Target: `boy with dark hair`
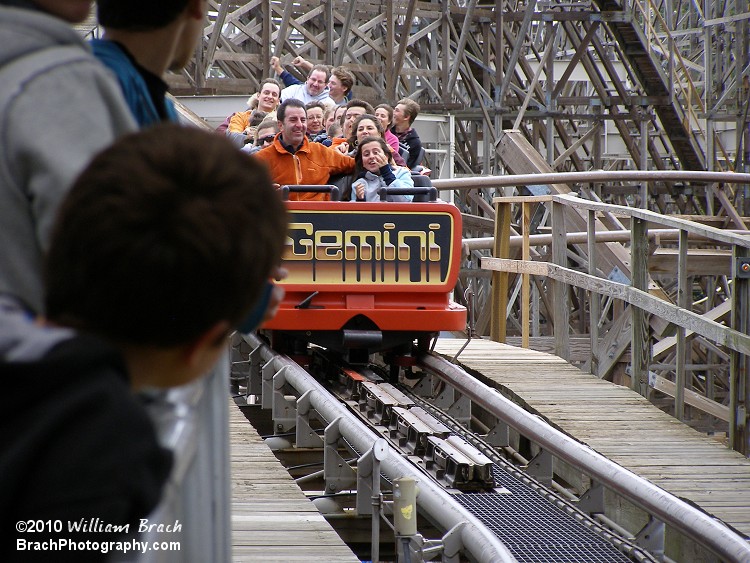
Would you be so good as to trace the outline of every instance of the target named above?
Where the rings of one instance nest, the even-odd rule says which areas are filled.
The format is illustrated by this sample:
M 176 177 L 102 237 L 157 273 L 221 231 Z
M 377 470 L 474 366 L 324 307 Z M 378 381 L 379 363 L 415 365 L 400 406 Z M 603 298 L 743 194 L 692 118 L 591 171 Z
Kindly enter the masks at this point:
M 415 101 L 408 98 L 399 100 L 393 111 L 393 125 L 391 130 L 399 140 L 399 146 L 408 152 L 408 157 L 405 159 L 409 168 L 414 169 L 421 164 L 419 161 L 422 147 L 420 138 L 416 131 L 411 127 L 420 110 L 420 105 Z
M 336 67 L 332 69 L 328 84 L 329 95 L 336 105 L 345 105 L 352 96 L 352 88 L 354 85 L 355 79 L 353 73 L 342 67 Z
M 204 27 L 208 0 L 161 0 L 157 2 L 142 0 L 99 0 L 97 4 L 97 17 L 105 32 L 104 39 L 95 39 L 91 43 L 95 55 L 115 73 L 132 112 L 141 127 L 152 125 L 161 121 L 177 121 L 177 113 L 171 101 L 166 98 L 167 85 L 161 77 L 168 69 L 181 70 L 191 58 Z
M 268 304 L 268 279 L 280 258 L 286 230 L 285 209 L 264 168 L 234 148 L 227 139 L 194 129 L 165 125 L 125 137 L 96 157 L 78 180 L 60 209 L 46 265 L 48 324 L 33 323 L 18 302 L 9 297 L 0 298 L 0 374 L 5 386 L 0 398 L 0 525 L 7 527 L 24 520 L 98 521 L 97 528 L 70 533 L 66 523 L 63 537 L 101 542 L 137 529 L 137 523 L 156 507 L 171 466 L 171 453 L 160 446 L 147 413 L 133 391 L 179 386 L 206 374 L 225 348 L 229 334 L 246 321 L 258 324 Z M 43 541 L 51 538 L 36 534 L 19 539 Z M 2 552 L 3 562 L 24 554 Z

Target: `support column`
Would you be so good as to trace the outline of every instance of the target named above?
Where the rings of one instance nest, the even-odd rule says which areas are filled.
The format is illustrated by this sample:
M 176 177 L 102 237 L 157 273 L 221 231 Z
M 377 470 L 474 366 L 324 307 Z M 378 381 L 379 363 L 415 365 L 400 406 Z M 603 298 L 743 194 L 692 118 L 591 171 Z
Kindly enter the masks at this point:
M 750 407 L 750 357 L 732 350 L 730 357 L 730 429 L 729 442 L 732 448 L 746 456 L 750 456 L 750 433 L 748 415 Z M 736 330 L 745 334 L 750 334 L 750 271 L 742 264 L 750 264 L 750 252 L 747 248 L 734 247 L 734 276 L 732 284 L 732 295 L 733 303 L 731 321 L 731 326 Z
M 632 315 L 631 366 L 631 388 L 645 397 L 648 391 L 648 373 L 650 357 L 650 344 L 648 314 L 642 309 L 631 305 Z M 646 221 L 633 217 L 631 227 L 631 248 L 632 276 L 631 283 L 632 287 L 644 291 L 648 291 L 648 245 Z

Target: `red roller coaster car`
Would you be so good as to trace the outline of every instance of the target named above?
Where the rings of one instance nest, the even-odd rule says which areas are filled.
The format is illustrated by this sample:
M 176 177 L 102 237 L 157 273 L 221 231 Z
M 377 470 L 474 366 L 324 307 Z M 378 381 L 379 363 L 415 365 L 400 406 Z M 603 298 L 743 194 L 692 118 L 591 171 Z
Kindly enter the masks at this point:
M 291 201 L 287 203 L 290 214 L 290 226 L 282 264 L 290 274 L 282 283 L 287 293 L 275 318 L 264 325 L 264 329 L 272 332 L 274 347 L 291 350 L 290 342 L 315 344 L 340 352 L 356 350 L 359 358 L 369 353 L 392 349 L 417 341 L 421 347 L 426 346 L 431 336 L 439 332 L 465 330 L 467 310 L 449 299 L 459 273 L 461 246 L 461 215 L 454 205 L 438 201 L 401 203 L 388 202 L 366 203 L 311 201 Z M 434 199 L 434 188 L 429 188 Z

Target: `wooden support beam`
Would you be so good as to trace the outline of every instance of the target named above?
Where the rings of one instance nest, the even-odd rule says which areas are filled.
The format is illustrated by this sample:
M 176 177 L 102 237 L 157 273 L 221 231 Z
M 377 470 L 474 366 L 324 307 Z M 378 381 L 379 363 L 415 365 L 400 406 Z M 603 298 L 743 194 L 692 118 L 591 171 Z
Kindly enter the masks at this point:
M 723 421 L 728 422 L 730 417 L 729 407 L 723 405 L 705 397 L 694 391 L 688 389 L 684 389 L 684 402 L 694 407 Z M 677 387 L 674 382 L 662 377 L 652 374 L 650 382 L 652 388 L 673 398 L 677 397 Z
M 632 308 L 632 323 L 631 328 L 632 338 L 631 349 L 632 389 L 647 397 L 648 379 L 648 367 L 650 355 L 650 338 L 648 321 L 649 315 L 647 309 L 637 306 Z M 648 239 L 646 222 L 642 219 L 634 218 L 631 225 L 632 238 L 631 243 L 632 267 L 632 276 L 631 287 L 637 290 L 646 291 L 648 287 L 647 250 Z
M 491 339 L 497 342 L 504 342 L 506 335 L 506 313 L 508 298 L 508 272 L 493 272 L 492 283 L 492 309 L 494 313 L 491 318 Z M 497 204 L 496 208 L 494 256 L 507 259 L 510 255 L 510 248 L 508 243 L 510 236 L 511 210 L 510 205 L 502 204 Z
M 344 57 L 350 36 L 350 31 L 352 22 L 357 4 L 357 0 L 349 0 L 347 7 L 346 16 L 340 35 L 340 39 L 337 51 L 335 55 L 335 66 L 339 66 L 343 64 Z
M 651 315 L 657 315 L 668 321 L 698 333 L 717 344 L 725 346 L 742 354 L 750 355 L 750 333 L 741 332 L 713 321 L 703 316 L 657 298 L 642 290 L 620 283 L 596 277 L 551 263 L 494 258 L 482 258 L 482 268 L 500 272 L 525 273 L 549 277 L 554 280 L 562 281 L 567 284 L 606 295 L 648 311 Z
M 675 415 L 678 420 L 685 420 L 685 394 L 690 386 L 685 367 L 687 360 L 686 356 L 687 352 L 686 331 L 684 327 L 678 326 L 676 337 L 677 341 L 676 352 L 676 374 Z M 677 303 L 678 307 L 686 309 L 693 293 L 689 283 L 689 278 L 687 274 L 687 232 L 681 230 L 678 248 L 678 266 L 677 270 L 678 288 L 678 296 Z
M 597 375 L 599 371 L 599 360 L 600 352 L 597 345 L 599 341 L 599 329 L 598 325 L 601 312 L 600 302 L 601 303 L 600 297 L 596 292 L 588 291 L 589 307 L 589 328 L 591 352 L 590 361 L 588 365 L 588 369 L 592 374 Z M 589 210 L 587 221 L 587 239 L 588 271 L 589 275 L 595 276 L 598 271 L 596 263 L 597 259 L 596 245 L 595 212 Z
M 215 58 L 217 45 L 221 36 L 222 30 L 229 8 L 229 2 L 220 2 L 217 15 L 214 26 L 208 38 L 205 56 L 205 66 L 202 70 L 204 74 L 209 67 L 213 64 Z
M 466 16 L 461 29 L 461 33 L 454 57 L 454 59 L 447 85 L 448 92 L 451 92 L 455 86 L 461 64 L 464 57 L 464 53 L 467 41 L 471 32 L 472 24 L 472 18 L 473 12 L 476 6 L 477 0 L 469 0 Z
M 732 304 L 731 300 L 726 300 L 718 306 L 700 316 L 706 319 L 717 323 L 728 317 L 732 310 Z M 677 340 L 675 336 L 670 336 L 654 344 L 652 352 L 653 359 L 661 358 L 675 349 Z M 694 333 L 689 329 L 686 333 L 686 337 L 691 337 Z
M 569 309 L 567 296 L 568 288 L 562 280 L 554 280 L 553 285 L 553 309 L 555 345 L 555 354 L 567 360 L 569 356 Z M 567 263 L 566 218 L 564 206 L 553 201 L 552 208 L 552 233 L 553 237 L 552 252 L 555 265 L 564 268 Z
M 749 228 L 741 216 L 737 211 L 732 204 L 723 188 L 718 188 L 714 193 L 719 200 L 728 217 L 734 222 L 738 229 L 746 230 Z
M 521 305 L 522 347 L 529 348 L 530 310 L 530 283 L 529 274 L 522 274 Z M 528 240 L 531 218 L 531 205 L 524 205 L 522 215 L 522 235 L 524 244 L 522 246 L 522 260 L 530 260 L 530 250 Z
M 689 277 L 704 276 L 731 276 L 732 260 L 731 250 L 692 248 L 687 250 L 686 259 L 686 272 Z M 659 248 L 648 258 L 649 273 L 654 274 L 672 275 L 678 271 L 679 250 L 672 248 Z
M 391 73 L 393 77 L 392 90 L 388 92 L 389 98 L 395 101 L 396 97 L 396 87 L 400 76 L 402 72 L 407 49 L 409 42 L 409 33 L 416 8 L 416 0 L 409 0 L 401 32 L 398 50 L 394 59 Z

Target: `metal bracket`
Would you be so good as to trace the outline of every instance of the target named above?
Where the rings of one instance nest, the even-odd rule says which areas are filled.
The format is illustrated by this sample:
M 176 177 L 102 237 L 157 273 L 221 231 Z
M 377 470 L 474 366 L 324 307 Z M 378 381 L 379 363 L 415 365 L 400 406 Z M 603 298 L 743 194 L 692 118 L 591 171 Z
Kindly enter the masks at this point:
M 381 438 L 376 440 L 371 449 L 359 458 L 357 465 L 357 486 L 356 509 L 358 515 L 372 515 L 374 511 L 373 503 L 374 491 L 379 495 L 379 486 L 376 486 L 376 479 L 379 485 L 380 475 L 380 462 L 384 460 L 388 455 L 388 444 L 385 439 Z
M 461 533 L 462 529 L 465 525 L 465 523 L 459 523 L 449 530 L 442 538 L 443 548 L 443 556 L 442 561 L 448 563 L 460 563 L 460 553 L 465 547 L 463 542 Z
M 433 400 L 433 405 L 441 409 L 446 409 L 450 407 L 456 400 L 455 396 L 456 394 L 455 390 L 451 385 L 446 384 L 444 390 Z
M 262 395 L 262 374 L 263 360 L 261 354 L 261 346 L 258 346 L 249 353 L 249 378 L 248 395 Z
M 248 343 L 236 332 L 232 337 L 230 351 L 230 392 L 234 395 L 239 396 L 241 387 L 245 387 L 245 398 L 247 395 L 247 388 L 249 387 L 250 371 L 249 359 L 250 348 Z
M 274 389 L 273 384 L 273 379 L 276 373 L 276 369 L 273 360 L 270 360 L 262 366 L 261 371 L 262 376 L 261 395 L 261 407 L 264 409 L 270 409 L 273 405 L 273 393 Z M 279 370 L 279 373 L 287 369 L 286 365 Z
M 464 426 L 468 428 L 471 420 L 471 401 L 469 397 L 465 395 L 463 395 L 456 399 L 453 403 L 447 410 L 447 414 L 451 416 Z
M 295 440 L 297 448 L 321 448 L 323 445 L 323 440 L 310 425 L 310 414 L 312 410 L 310 396 L 313 390 L 308 390 L 297 400 L 296 407 L 297 412 L 296 431 L 296 436 Z
M 408 537 L 396 537 L 396 543 L 397 561 L 411 561 L 411 563 L 422 563 L 427 560 L 431 560 L 443 551 L 442 541 L 438 540 L 425 540 L 421 534 Z M 408 560 L 404 550 L 408 550 Z
M 494 427 L 489 431 L 485 438 L 486 441 L 491 445 L 498 448 L 510 446 L 510 440 L 509 425 L 502 421 L 498 420 Z
M 605 489 L 600 483 L 592 481 L 590 488 L 585 493 L 581 495 L 577 503 L 577 507 L 582 511 L 590 515 L 593 514 L 601 514 L 605 513 Z
M 434 394 L 434 384 L 435 380 L 432 375 L 428 374 L 421 378 L 417 384 L 412 388 L 412 392 L 421 397 L 432 397 Z
M 287 384 L 286 377 L 286 366 L 273 376 L 273 393 L 272 416 L 274 423 L 274 428 L 276 432 L 285 432 L 295 427 L 297 420 L 296 403 L 296 399 L 288 399 L 284 392 L 284 388 Z
M 553 477 L 553 457 L 548 451 L 541 449 L 529 462 L 526 472 L 548 486 L 551 485 Z
M 343 419 L 339 416 L 325 428 L 324 435 L 325 446 L 324 449 L 324 478 L 326 485 L 326 492 L 333 493 L 350 488 L 356 484 L 356 474 L 354 470 L 341 456 L 338 451 L 339 441 L 343 436 L 339 428 L 340 423 Z
M 426 540 L 421 534 L 409 537 L 408 545 L 402 542 L 397 542 L 399 554 L 403 556 L 403 550 L 408 546 L 412 563 L 418 562 L 433 561 L 439 555 L 441 563 L 459 563 L 461 560 L 461 551 L 465 549 L 461 533 L 463 528 L 466 524 L 462 522 L 456 525 L 445 533 L 441 539 Z
M 635 543 L 652 554 L 658 559 L 662 561 L 664 553 L 665 533 L 665 526 L 663 522 L 652 517 L 650 517 L 648 522 L 638 533 L 635 538 Z

